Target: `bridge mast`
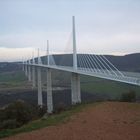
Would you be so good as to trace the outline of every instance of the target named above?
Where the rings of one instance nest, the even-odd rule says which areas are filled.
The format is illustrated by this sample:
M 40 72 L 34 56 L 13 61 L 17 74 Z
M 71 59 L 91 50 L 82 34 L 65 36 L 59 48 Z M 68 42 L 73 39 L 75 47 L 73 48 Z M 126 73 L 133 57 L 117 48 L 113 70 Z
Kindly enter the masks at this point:
M 50 68 L 47 68 L 47 111 L 48 113 L 52 113 L 53 111 L 53 103 L 52 88 L 52 75 L 51 77 L 52 73 L 52 72 Z M 49 50 L 49 42 L 47 39 L 47 65 L 49 66 L 50 65 Z
M 76 39 L 75 26 L 75 18 L 73 15 L 72 19 L 73 31 L 72 29 L 73 37 L 73 67 L 76 71 L 77 69 L 77 54 L 76 43 Z
M 30 63 L 31 65 L 31 60 L 29 58 L 28 62 L 29 66 L 28 67 L 28 79 L 31 83 L 31 68 Z
M 77 53 L 76 44 L 76 40 L 75 25 L 75 18 L 73 15 L 72 20 L 72 24 L 73 28 L 72 26 L 73 30 L 72 28 L 73 36 L 73 69 L 76 71 L 73 73 L 71 73 L 71 92 L 72 104 L 80 103 L 81 102 L 81 98 L 80 85 L 80 75 L 78 73 L 74 73 L 77 71 Z
M 35 66 L 32 66 L 32 82 L 33 90 L 36 86 L 36 79 L 35 70 Z M 33 51 L 32 56 L 32 64 L 35 64 L 34 53 Z
M 41 72 L 41 67 L 37 67 L 37 72 L 38 86 L 38 104 L 41 108 L 43 105 L 43 100 L 42 97 L 43 99 L 42 94 L 42 85 Z M 38 65 L 41 64 L 41 61 L 39 53 L 39 48 L 38 50 Z
M 50 61 L 49 58 L 49 40 L 47 40 L 47 64 L 48 66 Z

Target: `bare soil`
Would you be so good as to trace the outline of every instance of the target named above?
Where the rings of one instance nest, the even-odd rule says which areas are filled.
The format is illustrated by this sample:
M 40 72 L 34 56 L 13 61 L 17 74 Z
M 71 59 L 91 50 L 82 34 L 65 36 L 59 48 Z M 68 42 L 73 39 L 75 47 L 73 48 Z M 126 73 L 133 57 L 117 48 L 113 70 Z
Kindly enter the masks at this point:
M 70 121 L 67 122 L 63 124 L 60 124 L 56 126 L 52 126 L 38 130 L 27 133 L 24 133 L 20 134 L 7 138 L 3 139 L 6 140 L 140 140 L 140 104 L 134 103 L 129 103 L 109 102 L 105 102 L 95 106 L 91 106 L 87 108 L 85 108 L 82 112 L 78 113 L 71 117 Z

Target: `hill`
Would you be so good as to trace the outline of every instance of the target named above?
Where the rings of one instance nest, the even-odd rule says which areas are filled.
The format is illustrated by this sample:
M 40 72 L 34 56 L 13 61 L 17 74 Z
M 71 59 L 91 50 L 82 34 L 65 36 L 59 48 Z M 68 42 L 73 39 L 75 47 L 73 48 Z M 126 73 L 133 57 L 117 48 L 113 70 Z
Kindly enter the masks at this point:
M 121 71 L 127 71 L 136 72 L 140 72 L 140 53 L 136 53 L 134 54 L 130 54 L 122 56 L 121 56 L 105 55 L 108 60 L 113 64 Z M 58 55 L 54 55 L 54 60 L 56 64 L 56 65 L 71 66 L 72 66 L 72 54 L 62 54 Z M 43 62 L 46 62 L 46 57 L 42 57 Z M 78 54 L 77 57 L 79 57 L 84 54 Z
M 106 56 L 108 59 L 109 60 L 120 70 L 125 71 L 140 72 L 140 53 L 135 53 L 137 54 L 130 54 L 122 56 L 114 56 L 108 55 Z
M 17 71 L 21 70 L 21 66 L 16 63 L 18 62 L 0 62 L 0 73 L 5 72 Z
M 134 54 L 130 54 L 122 56 L 105 55 L 108 60 L 112 63 L 121 71 L 125 71 L 140 72 L 140 53 L 136 53 Z M 71 66 L 72 66 L 72 54 L 61 54 L 57 55 L 54 55 L 54 60 L 56 64 L 56 65 Z M 0 72 L 13 71 L 21 69 L 21 66 L 16 63 L 17 62 L 12 63 L 8 62 L 0 62 Z M 42 59 L 43 63 L 47 63 L 47 61 L 46 57 L 43 56 L 41 59 Z M 78 54 L 78 58 L 79 57 L 84 54 Z M 34 60 L 37 61 L 37 59 Z

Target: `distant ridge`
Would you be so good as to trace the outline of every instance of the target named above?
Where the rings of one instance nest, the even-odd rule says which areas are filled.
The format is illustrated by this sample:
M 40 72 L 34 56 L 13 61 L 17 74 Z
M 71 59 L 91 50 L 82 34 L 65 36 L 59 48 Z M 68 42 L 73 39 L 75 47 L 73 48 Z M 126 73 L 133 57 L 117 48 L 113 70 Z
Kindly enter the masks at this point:
M 105 55 L 107 59 L 111 62 L 121 71 L 125 71 L 140 72 L 140 53 L 132 53 L 134 54 L 130 54 L 122 56 L 106 55 Z M 68 66 L 72 66 L 72 54 L 56 54 L 58 55 L 54 55 L 54 59 L 56 64 L 59 65 Z M 4 62 L 0 62 L 0 72 L 9 71 L 20 70 L 21 68 L 21 66 L 17 66 L 17 64 L 16 63 Z M 42 60 L 45 64 L 47 61 L 45 60 L 47 60 L 45 56 L 44 57 L 43 55 Z M 82 55 L 84 54 L 78 54 L 78 56 Z M 86 55 L 85 53 L 84 55 Z M 36 60 L 37 62 L 37 59 Z
M 116 66 L 119 70 L 124 71 L 140 72 L 140 53 L 133 53 L 135 54 L 130 54 L 122 56 L 121 56 L 105 55 L 108 60 Z M 72 63 L 72 55 L 70 54 L 65 54 L 61 55 L 54 55 L 54 57 L 56 64 L 67 65 L 68 63 L 71 67 Z M 82 55 L 84 54 L 78 54 L 78 56 Z
M 108 59 L 109 60 L 120 70 L 123 71 L 127 71 L 140 72 L 140 53 L 133 53 L 135 54 L 130 54 L 122 56 L 118 56 L 106 55 L 106 56 Z

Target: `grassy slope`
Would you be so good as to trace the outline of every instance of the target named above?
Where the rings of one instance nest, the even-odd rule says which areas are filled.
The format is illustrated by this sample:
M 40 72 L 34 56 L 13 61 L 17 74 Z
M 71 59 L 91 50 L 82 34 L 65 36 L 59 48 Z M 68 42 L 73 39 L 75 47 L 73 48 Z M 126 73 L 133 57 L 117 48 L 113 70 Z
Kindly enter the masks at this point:
M 80 75 L 82 76 L 80 76 L 81 80 L 81 90 L 85 92 L 91 93 L 104 94 L 108 95 L 113 99 L 119 98 L 121 94 L 125 92 L 129 92 L 130 90 L 134 90 L 137 94 L 138 95 L 140 96 L 140 87 L 127 84 L 113 81 L 109 80 L 102 79 L 94 77 Z M 58 84 L 58 86 L 65 86 L 63 85 L 70 87 L 70 81 L 71 77 L 70 79 L 71 74 L 70 73 L 60 72 L 60 71 L 58 72 L 56 71 L 52 73 L 53 77 L 54 82 L 55 81 L 58 81 L 58 83 L 55 83 L 57 85 Z
M 27 77 L 26 79 L 25 74 L 21 71 L 14 71 L 12 72 L 4 72 L 0 73 L 0 89 L 5 89 L 18 87 L 25 86 L 26 80 L 27 82 Z
M 13 72 L 6 72 L 0 73 L 0 82 L 21 82 L 26 80 L 26 79 L 23 72 L 21 71 L 15 71 Z
M 48 119 L 42 118 L 42 119 L 31 122 L 26 125 L 22 126 L 21 128 L 13 129 L 14 130 L 10 129 L 12 130 L 9 129 L 0 131 L 0 138 L 6 137 L 20 133 L 25 132 L 29 132 L 33 130 L 39 129 L 45 127 L 60 124 L 58 123 L 63 123 L 69 120 L 72 115 L 79 112 L 83 110 L 87 107 L 90 106 L 94 106 L 100 103 L 91 103 L 93 104 L 89 103 L 91 104 L 82 104 L 71 107 L 69 110 L 62 112 L 59 114 L 51 115 L 46 118 Z
M 103 94 L 105 93 L 109 95 L 113 98 L 119 98 L 119 97 L 122 93 L 127 92 L 131 90 L 133 90 L 138 94 L 136 95 L 140 95 L 140 87 L 136 86 L 134 86 L 118 82 L 111 81 L 109 80 L 105 80 L 97 78 L 85 76 L 81 76 L 81 88 L 82 90 L 87 92 L 91 93 L 95 92 L 93 93 Z

